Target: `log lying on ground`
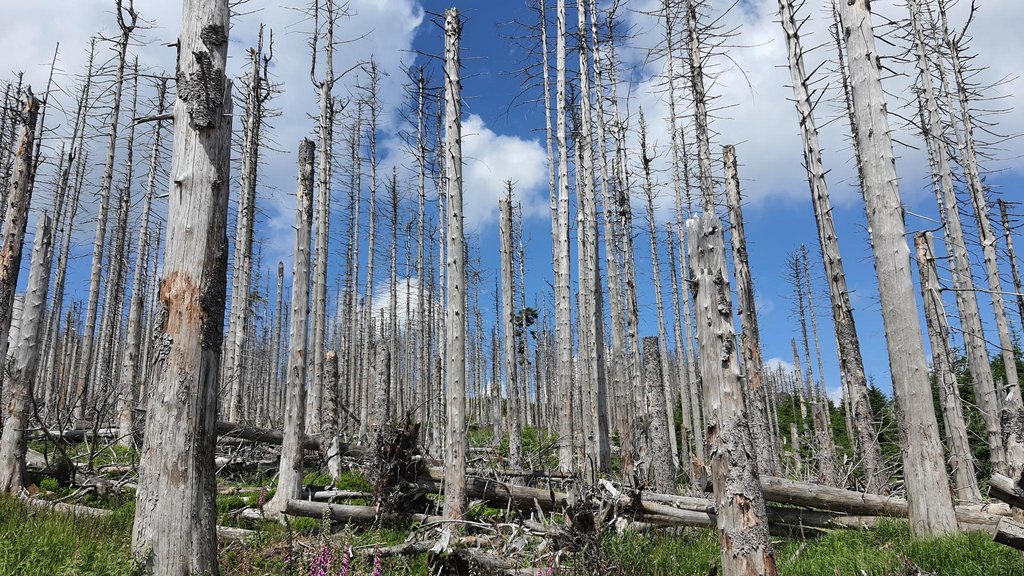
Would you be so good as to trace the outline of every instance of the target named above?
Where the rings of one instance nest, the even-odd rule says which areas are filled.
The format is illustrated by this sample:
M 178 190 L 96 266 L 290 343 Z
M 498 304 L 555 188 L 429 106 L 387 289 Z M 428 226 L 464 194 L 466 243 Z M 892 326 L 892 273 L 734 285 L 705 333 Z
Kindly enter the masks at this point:
M 1000 520 L 996 529 L 993 540 L 997 542 L 1014 548 L 1020 550 L 1024 550 L 1024 525 L 1005 517 Z
M 218 421 L 217 426 L 218 436 L 241 439 L 253 442 L 270 444 L 281 446 L 284 436 L 282 430 L 261 428 L 223 421 Z M 366 457 L 373 455 L 371 451 L 364 447 L 356 445 L 340 443 L 340 452 L 341 456 Z M 307 436 L 303 440 L 302 446 L 306 451 L 319 451 L 321 446 L 319 437 Z
M 113 514 L 112 510 L 91 507 L 59 502 L 52 502 L 22 495 L 21 500 L 27 506 L 35 509 L 52 511 L 81 517 L 104 518 Z M 238 528 L 221 526 L 217 526 L 218 538 L 226 540 L 241 540 L 254 534 L 255 531 Z
M 404 519 L 426 523 L 437 522 L 443 522 L 443 518 L 439 516 L 420 514 L 401 515 L 392 513 L 384 514 L 378 514 L 376 506 L 365 506 L 334 504 L 291 499 L 286 502 L 285 515 L 315 518 L 322 518 L 326 515 L 330 520 L 341 523 L 362 524 L 371 524 L 378 521 L 392 522 Z
M 1024 491 L 1010 478 L 1004 475 L 996 473 L 990 479 L 989 497 L 995 498 L 1015 507 L 1024 509 Z
M 854 491 L 768 476 L 761 478 L 762 489 L 766 500 L 770 501 L 844 513 L 854 515 L 906 518 L 908 513 L 908 502 L 904 499 Z M 971 508 L 959 506 L 955 508 L 957 520 L 963 529 L 980 529 L 990 532 L 998 523 L 1001 516 L 998 510 L 987 512 L 978 511 Z

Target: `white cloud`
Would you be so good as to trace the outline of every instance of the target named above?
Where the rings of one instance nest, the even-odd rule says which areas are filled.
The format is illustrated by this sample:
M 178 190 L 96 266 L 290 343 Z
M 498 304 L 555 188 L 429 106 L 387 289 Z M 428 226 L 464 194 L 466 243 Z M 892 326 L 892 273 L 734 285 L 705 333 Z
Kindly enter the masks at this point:
M 772 357 L 763 362 L 764 367 L 769 370 L 782 370 L 788 372 L 793 372 L 795 369 L 794 365 L 790 362 L 781 358 L 776 357 Z
M 539 141 L 498 134 L 487 127 L 485 121 L 477 115 L 471 113 L 462 124 L 464 167 L 464 212 L 467 228 L 476 229 L 496 219 L 498 199 L 505 196 L 507 180 L 513 181 L 513 198 L 522 203 L 525 218 L 549 216 L 549 205 L 546 193 L 548 175 L 546 152 Z

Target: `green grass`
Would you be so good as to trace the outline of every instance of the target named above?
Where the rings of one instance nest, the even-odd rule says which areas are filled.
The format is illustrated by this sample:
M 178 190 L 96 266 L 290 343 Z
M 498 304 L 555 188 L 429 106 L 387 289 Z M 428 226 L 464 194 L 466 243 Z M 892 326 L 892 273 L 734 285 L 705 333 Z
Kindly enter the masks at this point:
M 779 571 L 784 576 L 861 575 L 874 576 L 900 576 L 917 573 L 914 568 L 941 576 L 1024 575 L 1024 557 L 1014 550 L 993 542 L 990 535 L 978 532 L 933 539 L 913 539 L 905 522 L 891 520 L 871 531 L 836 531 L 822 538 L 805 541 L 787 540 L 775 542 L 775 550 Z M 615 573 L 625 576 L 705 576 L 719 557 L 716 534 L 708 530 L 688 530 L 678 534 L 670 533 L 610 535 L 602 540 L 601 552 L 606 564 L 617 567 Z
M 970 533 L 935 539 L 913 539 L 905 522 L 889 521 L 870 531 L 836 531 L 814 541 L 775 540 L 775 553 L 782 576 L 904 576 L 921 572 L 942 576 L 1024 575 L 1024 557 L 1013 549 L 994 543 L 988 534 Z M 133 511 L 130 502 L 116 509 L 108 519 L 76 518 L 60 513 L 29 510 L 18 500 L 0 494 L 0 575 L 53 576 L 134 575 L 130 552 L 130 536 Z M 336 560 L 347 546 L 372 548 L 400 543 L 407 539 L 415 525 L 346 529 L 331 535 L 317 519 L 294 518 L 285 526 L 265 522 L 255 537 L 242 542 L 222 542 L 219 552 L 222 576 L 303 575 L 322 546 L 330 546 Z M 580 568 L 566 568 L 558 574 L 587 574 L 586 566 L 601 565 L 611 574 L 626 576 L 705 576 L 719 558 L 716 534 L 710 530 L 689 529 L 648 533 L 604 534 L 598 549 L 567 560 Z M 391 576 L 426 574 L 425 555 L 413 558 L 386 559 L 384 574 Z M 353 576 L 369 574 L 372 568 L 370 560 L 353 561 Z M 223 497 L 218 503 L 228 509 L 239 503 Z
M 22 503 L 6 495 L 0 495 L 0 574 L 26 576 L 73 576 L 127 575 L 135 573 L 130 554 L 131 525 L 134 510 L 129 506 L 119 509 L 109 517 L 101 519 L 72 517 L 62 513 L 27 510 Z

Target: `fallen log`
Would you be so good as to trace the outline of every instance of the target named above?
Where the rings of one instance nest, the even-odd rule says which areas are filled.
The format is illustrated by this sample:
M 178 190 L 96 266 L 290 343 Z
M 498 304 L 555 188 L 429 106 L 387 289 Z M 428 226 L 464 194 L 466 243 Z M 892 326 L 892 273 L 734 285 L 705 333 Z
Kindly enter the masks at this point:
M 1005 517 L 1000 520 L 993 537 L 994 541 L 1014 548 L 1020 550 L 1024 550 L 1024 525 Z
M 378 521 L 391 522 L 406 519 L 421 522 L 443 522 L 443 517 L 421 514 L 402 515 L 391 513 L 379 515 L 376 506 L 365 506 L 334 504 L 291 499 L 286 502 L 285 514 L 293 516 L 320 518 L 326 517 L 335 522 L 350 524 L 371 524 Z
M 1015 507 L 1024 509 L 1024 491 L 1010 478 L 1004 475 L 996 473 L 991 476 L 989 483 L 989 496 L 995 498 Z
M 781 478 L 768 476 L 760 478 L 765 499 L 769 501 L 863 516 L 883 516 L 901 518 L 907 518 L 908 507 L 906 499 L 853 491 L 811 483 L 794 481 Z M 957 506 L 955 510 L 957 519 L 961 526 L 968 526 L 972 529 L 982 528 L 988 532 L 997 525 L 1001 516 L 994 512 L 981 512 L 972 508 Z
M 113 515 L 112 510 L 91 507 L 60 502 L 54 502 L 26 496 L 22 496 L 21 501 L 31 508 L 56 512 L 76 516 L 83 516 L 95 518 L 104 518 Z M 218 537 L 225 540 L 241 540 L 254 534 L 254 531 L 239 528 L 220 526 L 216 526 Z

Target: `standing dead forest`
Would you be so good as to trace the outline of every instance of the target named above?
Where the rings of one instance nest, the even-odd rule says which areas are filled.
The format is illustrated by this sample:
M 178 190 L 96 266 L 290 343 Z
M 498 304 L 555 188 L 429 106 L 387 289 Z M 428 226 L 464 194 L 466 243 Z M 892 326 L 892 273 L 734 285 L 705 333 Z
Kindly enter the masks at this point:
M 992 78 L 971 26 L 998 1 L 743 0 L 531 1 L 450 8 L 416 0 L 293 0 L 282 22 L 266 0 L 171 1 L 181 23 L 156 21 L 168 8 L 149 0 L 83 1 L 105 27 L 80 46 L 40 38 L 52 55 L 43 86 L 18 71 L 0 80 L 0 330 L 0 542 L 0 574 L 311 575 L 453 574 L 920 575 L 1024 574 L 1024 425 L 1020 233 L 1024 226 L 1020 172 L 999 159 L 1015 155 L 1013 78 Z M 791 178 L 787 203 L 814 224 L 795 228 L 756 198 L 772 153 L 728 127 L 731 115 L 783 125 L 801 162 L 770 168 Z M 766 99 L 734 55 L 752 52 L 784 77 Z M 514 135 L 496 132 L 480 112 L 496 107 L 529 124 Z M 487 71 L 475 60 L 504 48 L 517 56 L 516 70 Z M 494 47 L 476 22 L 508 9 Z M 768 282 L 782 283 L 791 315 L 773 314 Z M 752 86 L 739 101 L 724 96 L 728 76 Z M 381 30 L 358 25 L 374 7 Z M 402 40 L 382 30 L 409 21 Z

